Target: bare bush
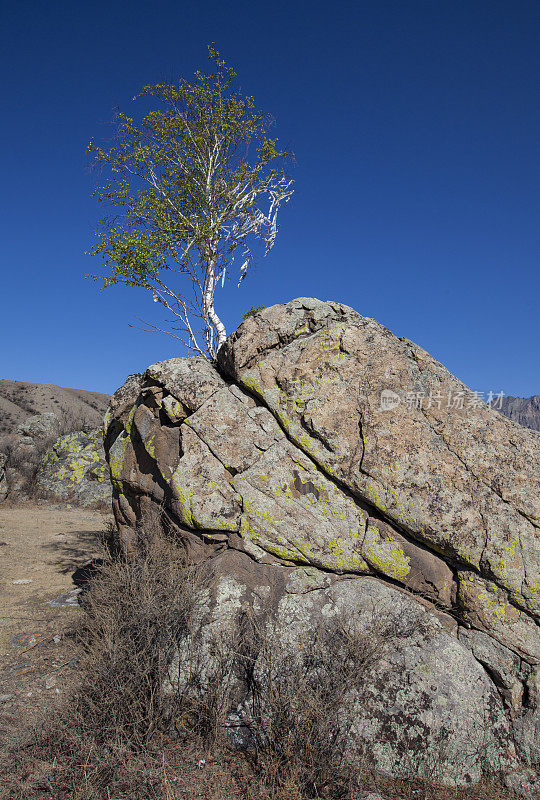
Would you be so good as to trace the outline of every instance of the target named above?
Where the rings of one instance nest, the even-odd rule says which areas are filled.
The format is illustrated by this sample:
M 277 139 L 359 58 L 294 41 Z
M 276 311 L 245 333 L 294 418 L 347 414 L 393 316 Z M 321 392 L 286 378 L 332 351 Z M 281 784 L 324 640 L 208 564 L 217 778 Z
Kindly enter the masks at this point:
M 5 797 L 14 800 L 45 797 L 60 800 L 170 800 L 188 798 L 263 800 L 346 799 L 361 797 L 363 788 L 379 791 L 386 797 L 421 800 L 510 800 L 511 795 L 491 786 L 452 790 L 430 782 L 383 779 L 375 775 L 366 761 L 364 770 L 350 757 L 349 740 L 353 705 L 349 702 L 374 662 L 406 632 L 399 620 L 362 632 L 336 618 L 286 643 L 269 621 L 261 622 L 246 610 L 235 633 L 200 623 L 209 609 L 201 599 L 210 596 L 210 574 L 204 567 L 187 564 L 184 548 L 165 538 L 155 520 L 139 537 L 134 556 L 104 554 L 105 562 L 84 593 L 83 614 L 73 633 L 80 652 L 79 682 L 57 713 L 48 720 L 39 722 L 35 731 L 12 752 L 5 771 Z M 245 733 L 243 751 L 230 748 L 231 717 L 238 719 Z M 194 746 L 208 758 L 209 778 L 192 763 Z M 111 545 L 110 530 L 103 539 Z
M 40 441 L 40 447 L 35 446 L 33 442 L 22 441 L 17 437 L 11 435 L 6 437 L 2 444 L 2 448 L 6 458 L 5 471 L 10 494 L 24 495 L 30 497 L 35 494 L 37 478 L 43 454 L 53 442 L 49 439 Z
M 87 433 L 99 426 L 93 421 L 89 415 L 84 413 L 83 409 L 78 409 L 75 411 L 71 409 L 62 409 L 55 412 L 59 418 L 60 422 L 60 436 L 66 435 L 72 433 L 82 431 Z
M 172 657 L 189 631 L 201 572 L 187 565 L 183 549 L 156 535 L 141 536 L 138 558 L 107 559 L 84 595 L 83 606 L 85 614 L 74 634 L 81 653 L 80 682 L 63 707 L 19 754 L 18 765 L 21 773 L 21 753 L 28 757 L 29 749 L 37 758 L 54 763 L 54 775 L 59 797 L 99 798 L 106 789 L 126 779 L 126 772 L 136 763 L 140 766 L 153 738 L 170 727 L 172 718 L 183 715 L 182 697 L 163 691 Z M 149 797 L 142 782 L 141 795 L 133 793 L 132 797 Z
M 168 677 L 168 668 L 181 640 L 190 633 L 195 600 L 195 586 L 200 579 L 197 571 L 186 564 L 184 551 L 176 545 L 157 535 L 141 537 L 138 558 L 118 558 L 107 563 L 94 580 L 84 599 L 85 620 L 77 635 L 84 654 L 84 685 L 79 692 L 77 712 L 87 728 L 92 725 L 96 743 L 102 743 L 111 736 L 111 719 L 115 721 L 116 729 L 115 738 L 134 749 L 142 749 L 170 715 L 173 698 L 164 692 L 164 684 Z
M 367 670 L 381 654 L 394 635 L 392 625 L 382 631 L 359 631 L 336 618 L 314 630 L 294 639 L 294 645 L 285 646 L 270 626 L 263 628 L 251 625 L 248 634 L 243 637 L 243 657 L 250 694 L 250 725 L 254 742 L 254 767 L 270 797 L 278 797 L 285 786 L 299 797 L 350 797 L 354 786 L 358 784 L 358 753 L 352 761 L 349 744 L 350 732 L 353 721 L 353 705 L 350 701 L 355 689 L 360 686 Z M 246 646 L 255 656 L 246 655 Z

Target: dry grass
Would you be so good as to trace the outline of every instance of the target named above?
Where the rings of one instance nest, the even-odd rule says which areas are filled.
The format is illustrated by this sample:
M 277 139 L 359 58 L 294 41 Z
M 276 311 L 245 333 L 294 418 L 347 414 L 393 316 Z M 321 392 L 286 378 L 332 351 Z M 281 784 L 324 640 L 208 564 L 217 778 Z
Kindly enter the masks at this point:
M 336 625 L 296 644 L 294 657 L 279 644 L 271 629 L 259 627 L 247 616 L 237 638 L 214 637 L 212 659 L 203 659 L 195 631 L 199 607 L 197 597 L 204 594 L 210 576 L 202 569 L 186 565 L 183 550 L 161 536 L 140 536 L 139 558 L 131 560 L 118 555 L 106 562 L 82 601 L 85 612 L 73 633 L 80 655 L 79 682 L 62 707 L 48 720 L 41 719 L 10 751 L 3 763 L 5 800 L 173 800 L 203 798 L 210 800 L 301 800 L 305 798 L 362 799 L 362 789 L 378 791 L 386 798 L 422 800 L 509 800 L 510 794 L 488 785 L 465 790 L 453 790 L 430 783 L 383 780 L 368 767 L 361 771 L 348 762 L 346 742 L 350 722 L 343 710 L 346 694 L 399 631 L 390 628 L 382 634 L 362 635 Z M 240 686 L 250 691 L 251 703 L 243 709 L 245 750 L 233 749 L 227 723 Z M 182 653 L 182 669 L 171 692 L 171 666 L 178 651 Z
M 83 605 L 86 612 L 74 633 L 81 659 L 80 678 L 77 688 L 68 699 L 64 708 L 47 723 L 42 722 L 19 750 L 19 768 L 29 773 L 28 754 L 53 765 L 56 797 L 89 798 L 107 796 L 104 792 L 133 769 L 137 770 L 153 752 L 151 744 L 168 727 L 175 710 L 175 696 L 166 697 L 162 687 L 168 675 L 168 665 L 179 642 L 187 634 L 194 597 L 194 574 L 184 562 L 181 551 L 162 539 L 151 538 L 140 542 L 145 547 L 137 561 L 118 558 L 107 561 L 84 596 Z M 14 785 L 10 788 L 14 797 L 25 797 L 27 790 Z

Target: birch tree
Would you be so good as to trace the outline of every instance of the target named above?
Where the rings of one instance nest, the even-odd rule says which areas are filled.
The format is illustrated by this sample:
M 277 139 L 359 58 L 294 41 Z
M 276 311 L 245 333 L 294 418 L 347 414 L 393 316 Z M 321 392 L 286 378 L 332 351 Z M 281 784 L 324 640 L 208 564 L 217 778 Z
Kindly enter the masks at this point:
M 234 86 L 235 71 L 226 65 L 212 45 L 208 52 L 215 69 L 210 75 L 197 71 L 193 83 L 181 77 L 176 84 L 147 85 L 134 100 L 149 96 L 152 109 L 139 122 L 119 111 L 115 120 L 115 136 L 108 150 L 91 141 L 88 149 L 106 177 L 93 194 L 109 209 L 97 233 L 98 242 L 90 253 L 101 256 L 109 273 L 91 278 L 102 280 L 105 287 L 120 283 L 144 288 L 174 316 L 171 334 L 182 340 L 191 350 L 213 359 L 228 333 L 214 306 L 216 289 L 235 273 L 239 285 L 248 272 L 259 244 L 265 257 L 276 242 L 278 211 L 293 196 L 292 182 L 283 167 L 289 154 L 279 149 L 276 141 L 267 134 L 272 119 L 255 108 L 253 98 L 242 96 Z

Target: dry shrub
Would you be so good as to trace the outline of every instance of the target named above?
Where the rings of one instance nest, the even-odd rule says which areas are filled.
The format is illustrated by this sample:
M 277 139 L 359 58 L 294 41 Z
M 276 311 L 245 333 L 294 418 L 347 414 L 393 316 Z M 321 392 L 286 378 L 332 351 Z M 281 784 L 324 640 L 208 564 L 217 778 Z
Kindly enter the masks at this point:
M 321 797 L 341 798 L 350 797 L 359 775 L 358 762 L 352 763 L 348 744 L 353 717 L 353 705 L 350 701 L 354 689 L 359 687 L 367 670 L 391 642 L 396 633 L 394 626 L 390 624 L 383 630 L 358 631 L 335 618 L 314 632 L 295 639 L 293 648 L 284 646 L 271 628 L 261 629 L 252 628 L 243 641 L 256 656 L 256 660 L 244 654 L 251 700 L 250 724 L 255 746 L 254 766 L 270 797 L 281 797 L 285 786 L 291 797 Z
M 235 637 L 215 631 L 201 646 L 200 617 L 202 610 L 198 597 L 208 596 L 209 576 L 203 568 L 187 565 L 183 549 L 163 536 L 158 525 L 151 525 L 139 538 L 137 559 L 118 555 L 106 561 L 84 595 L 82 619 L 74 632 L 81 653 L 79 682 L 60 710 L 48 721 L 39 723 L 31 736 L 19 744 L 7 766 L 5 797 L 14 800 L 45 798 L 49 800 L 169 800 L 176 798 L 227 800 L 234 796 L 249 800 L 302 800 L 309 797 L 342 800 L 362 797 L 361 787 L 381 792 L 384 797 L 420 800 L 508 799 L 511 795 L 494 789 L 453 790 L 422 782 L 379 780 L 366 763 L 364 771 L 349 759 L 348 737 L 352 720 L 348 694 L 361 684 L 367 670 L 396 637 L 406 635 L 397 622 L 361 633 L 334 620 L 287 648 L 269 624 L 258 623 L 247 613 Z M 244 750 L 231 755 L 230 722 L 233 708 L 244 732 Z M 209 772 L 198 770 L 193 759 L 194 746 L 207 755 Z M 174 758 L 170 758 L 170 741 L 174 742 Z
M 36 492 L 36 485 L 37 477 L 43 456 L 46 451 L 53 443 L 53 439 L 47 437 L 40 440 L 34 440 L 30 443 L 21 444 L 20 439 L 13 434 L 5 437 L 1 445 L 2 451 L 7 457 L 5 468 L 10 492 L 15 485 L 18 494 L 23 494 L 28 497 L 34 496 Z
M 331 800 L 351 800 L 363 798 L 365 792 L 374 792 L 390 800 L 517 800 L 517 796 L 503 786 L 504 775 L 488 775 L 475 787 L 449 787 L 437 781 L 439 752 L 433 752 L 433 775 L 406 779 L 385 777 L 379 774 L 367 754 L 351 750 L 351 729 L 354 723 L 356 702 L 361 701 L 361 688 L 372 666 L 400 639 L 407 638 L 421 622 L 399 616 L 383 619 L 374 617 L 371 628 L 361 630 L 337 617 L 327 621 L 314 633 L 303 633 L 286 646 L 270 627 L 258 628 L 250 624 L 242 644 L 249 651 L 244 657 L 251 694 L 250 726 L 254 741 L 254 751 L 245 753 L 252 764 L 265 798 L 276 800 L 305 800 L 310 797 Z M 411 776 L 415 766 L 411 762 Z
M 111 737 L 111 720 L 117 727 L 114 736 L 125 740 L 131 748 L 140 749 L 146 745 L 166 715 L 164 686 L 170 662 L 181 640 L 190 633 L 195 594 L 196 572 L 186 564 L 183 550 L 162 537 L 141 535 L 137 558 L 118 558 L 107 563 L 85 594 L 83 605 L 86 614 L 78 636 L 84 656 L 84 684 L 79 692 L 78 712 L 88 725 L 93 724 L 97 742 Z
M 138 558 L 119 557 L 105 561 L 84 595 L 82 603 L 85 612 L 73 634 L 80 649 L 80 674 L 77 686 L 58 713 L 51 720 L 40 723 L 39 729 L 20 747 L 13 766 L 20 782 L 21 772 L 30 775 L 29 755 L 47 763 L 54 774 L 55 798 L 107 798 L 107 791 L 133 781 L 132 798 L 162 796 L 160 770 L 152 755 L 155 740 L 170 726 L 172 720 L 185 714 L 181 695 L 164 691 L 170 663 L 182 640 L 190 633 L 197 589 L 202 585 L 202 571 L 186 564 L 183 549 L 159 535 L 148 533 L 140 536 Z M 12 787 L 13 797 L 26 797 L 26 787 Z
M 63 408 L 55 412 L 59 418 L 60 424 L 60 429 L 59 436 L 63 436 L 72 433 L 81 431 L 88 432 L 99 426 L 99 418 L 94 420 L 80 408 L 75 409 Z

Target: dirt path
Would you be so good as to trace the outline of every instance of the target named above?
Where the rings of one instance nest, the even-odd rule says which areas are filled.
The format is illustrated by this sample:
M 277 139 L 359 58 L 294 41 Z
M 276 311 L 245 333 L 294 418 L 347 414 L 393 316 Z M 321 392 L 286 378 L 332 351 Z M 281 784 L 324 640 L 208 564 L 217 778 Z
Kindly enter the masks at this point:
M 76 509 L 59 510 L 29 506 L 16 508 L 0 508 L 0 736 L 11 733 L 25 712 L 47 704 L 54 696 L 62 693 L 76 664 L 70 662 L 71 645 L 64 632 L 74 615 L 80 613 L 71 576 L 76 567 L 99 553 L 99 536 L 106 528 L 111 517 L 102 513 Z

